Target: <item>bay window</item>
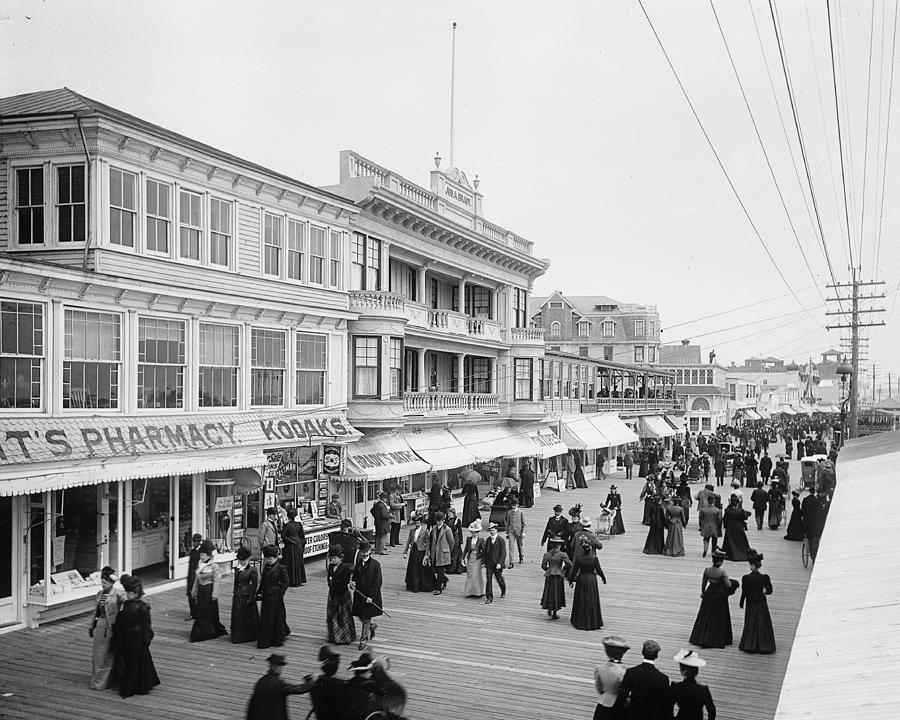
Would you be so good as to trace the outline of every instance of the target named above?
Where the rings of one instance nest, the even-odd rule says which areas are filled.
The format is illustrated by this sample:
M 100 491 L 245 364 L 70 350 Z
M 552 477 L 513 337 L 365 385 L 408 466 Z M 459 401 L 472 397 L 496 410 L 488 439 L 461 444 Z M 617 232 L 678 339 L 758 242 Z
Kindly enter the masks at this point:
M 286 332 L 278 330 L 256 329 L 251 330 L 251 405 L 280 406 L 284 404 L 284 380 L 286 353 Z
M 514 400 L 522 400 L 531 401 L 533 398 L 533 363 L 531 358 L 514 358 L 514 365 L 515 382 L 514 389 Z
M 42 402 L 42 377 L 45 349 L 44 345 L 43 306 L 39 304 L 4 300 L 0 302 L 0 409 L 20 408 L 29 409 L 40 409 Z
M 389 368 L 390 370 L 390 395 L 391 399 L 398 399 L 402 398 L 403 383 L 403 338 L 390 338 Z
M 296 404 L 301 405 L 321 405 L 325 403 L 325 389 L 327 366 L 327 336 L 321 334 L 297 333 L 296 360 Z
M 353 339 L 353 393 L 355 398 L 378 398 L 380 394 L 380 337 L 356 336 Z
M 80 310 L 66 309 L 64 321 L 64 351 L 62 396 L 64 408 L 118 408 L 119 380 L 121 357 L 121 318 L 118 314 Z
M 17 240 L 19 245 L 35 245 L 44 243 L 44 182 L 43 167 L 16 169 L 16 198 Z
M 58 239 L 60 243 L 71 242 L 84 242 L 86 233 L 85 192 L 85 169 L 83 164 L 57 167 L 57 201 L 56 206 Z
M 139 408 L 183 408 L 183 400 L 185 365 L 185 325 L 184 321 L 142 317 L 138 321 L 138 336 L 137 399 Z
M 199 407 L 236 407 L 238 403 L 238 381 L 240 362 L 240 330 L 237 326 L 209 323 L 201 323 L 199 327 Z

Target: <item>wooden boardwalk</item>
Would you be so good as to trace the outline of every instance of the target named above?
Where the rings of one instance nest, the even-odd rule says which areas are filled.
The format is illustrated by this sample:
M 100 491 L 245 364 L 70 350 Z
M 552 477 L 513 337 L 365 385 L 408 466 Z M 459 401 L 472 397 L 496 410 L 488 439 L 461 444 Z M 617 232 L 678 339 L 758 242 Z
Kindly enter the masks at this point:
M 674 680 L 679 674 L 672 657 L 687 642 L 700 600 L 700 579 L 706 565 L 693 511 L 685 536 L 687 557 L 673 558 L 641 554 L 647 528 L 641 525 L 640 479 L 624 480 L 620 472 L 612 477 L 623 495 L 626 534 L 608 541 L 599 555 L 609 583 L 600 589 L 605 628 L 594 633 L 574 630 L 567 609 L 555 623 L 539 607 L 543 578 L 540 568 L 540 534 L 554 504 L 584 503 L 585 513 L 595 517 L 609 485 L 595 480 L 587 491 L 546 492 L 526 514 L 528 525 L 526 564 L 505 572 L 509 595 L 487 607 L 481 600 L 461 598 L 465 576 L 453 576 L 443 596 L 406 593 L 403 583 L 405 564 L 400 552 L 380 558 L 384 569 L 383 602 L 394 619 L 382 618 L 373 651 L 390 656 L 394 674 L 410 695 L 406 715 L 413 720 L 458 720 L 500 713 L 509 718 L 556 720 L 591 717 L 595 703 L 592 670 L 604 657 L 600 639 L 607 634 L 623 635 L 633 647 L 624 658 L 627 665 L 639 663 L 641 641 L 653 637 L 663 648 L 658 666 Z M 267 652 L 252 645 L 232 645 L 227 638 L 190 645 L 183 592 L 172 590 L 150 597 L 156 636 L 151 650 L 163 684 L 148 695 L 122 700 L 114 691 L 96 692 L 88 689 L 90 654 L 87 615 L 0 637 L 0 718 L 68 719 L 136 716 L 219 720 L 242 717 L 254 682 L 264 671 Z M 750 543 L 765 555 L 764 571 L 771 574 L 775 592 L 769 600 L 779 649 L 773 656 L 750 656 L 733 647 L 702 652 L 709 662 L 700 679 L 710 685 L 722 719 L 766 720 L 773 717 L 810 574 L 801 564 L 800 544 L 782 540 L 784 531 L 756 530 L 751 517 Z M 287 605 L 292 633 L 284 649 L 289 661 L 285 677 L 298 680 L 316 668 L 315 654 L 324 640 L 325 583 L 322 560 L 308 565 L 309 585 L 289 591 Z M 731 602 L 735 644 L 740 637 L 743 616 L 734 597 Z M 291 698 L 292 715 L 302 719 L 310 707 L 307 697 Z M 347 664 L 359 654 L 354 647 L 344 646 L 340 676 L 348 676 Z M 745 564 L 725 563 L 729 573 L 738 579 L 748 570 Z M 227 623 L 231 597 L 220 599 L 223 619 Z M 798 463 L 792 463 L 792 477 L 799 477 Z

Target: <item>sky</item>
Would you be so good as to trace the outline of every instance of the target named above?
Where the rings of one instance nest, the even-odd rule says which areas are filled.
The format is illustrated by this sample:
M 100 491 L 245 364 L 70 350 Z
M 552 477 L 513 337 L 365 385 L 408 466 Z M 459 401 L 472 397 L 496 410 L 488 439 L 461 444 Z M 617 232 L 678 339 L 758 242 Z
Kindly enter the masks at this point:
M 900 119 L 896 118 L 900 89 L 890 93 L 896 3 L 886 0 L 833 0 L 831 37 L 824 0 L 774 0 L 815 198 L 813 207 L 768 0 L 642 0 L 699 120 L 693 114 L 637 0 L 423 2 L 419 0 L 291 2 L 79 2 L 7 0 L 0 9 L 0 95 L 5 96 L 66 86 L 97 100 L 317 186 L 338 182 L 338 151 L 350 148 L 424 186 L 436 151 L 449 163 L 451 24 L 457 22 L 454 166 L 481 180 L 485 217 L 534 242 L 536 255 L 551 259 L 550 271 L 535 283 L 534 293 L 600 294 L 658 306 L 665 344 L 691 338 L 725 364 L 759 354 L 800 361 L 841 344 L 841 331 L 826 332 L 825 324 L 847 322 L 823 313 L 834 309 L 826 248 L 837 283 L 850 281 L 851 252 L 864 280 L 885 280 L 881 328 L 868 328 L 865 368 L 886 394 L 888 372 L 900 396 L 900 242 Z M 829 38 L 834 44 L 838 102 L 836 108 Z M 735 61 L 736 77 L 722 35 Z

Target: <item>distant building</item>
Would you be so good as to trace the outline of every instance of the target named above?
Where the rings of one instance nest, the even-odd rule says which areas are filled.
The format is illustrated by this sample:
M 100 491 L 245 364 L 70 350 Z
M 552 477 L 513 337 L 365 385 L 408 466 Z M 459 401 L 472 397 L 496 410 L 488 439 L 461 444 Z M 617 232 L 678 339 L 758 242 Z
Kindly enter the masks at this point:
M 783 360 L 771 356 L 766 358 L 753 357 L 745 359 L 743 369 L 759 372 L 772 370 L 776 371 L 783 370 L 785 364 Z
M 729 406 L 729 395 L 725 367 L 716 363 L 703 362 L 700 345 L 692 345 L 686 339 L 680 346 L 664 346 L 660 348 L 659 365 L 675 373 L 675 386 L 676 396 L 684 403 L 687 432 L 700 433 L 708 434 L 715 431 L 720 425 L 730 424 L 733 415 Z M 709 355 L 714 359 L 714 352 Z
M 534 325 L 545 329 L 545 340 L 549 349 L 588 358 L 631 364 L 654 364 L 659 361 L 660 327 L 658 310 L 655 305 L 624 303 L 606 296 L 568 296 L 557 290 L 548 297 L 532 297 L 529 301 L 529 316 Z

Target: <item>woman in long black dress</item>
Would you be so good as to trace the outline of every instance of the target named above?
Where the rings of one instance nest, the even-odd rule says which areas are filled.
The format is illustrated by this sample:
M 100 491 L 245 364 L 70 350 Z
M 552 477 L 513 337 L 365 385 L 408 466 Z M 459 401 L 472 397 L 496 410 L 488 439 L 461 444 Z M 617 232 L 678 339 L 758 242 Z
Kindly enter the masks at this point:
M 584 489 L 588 487 L 588 485 L 584 474 L 582 461 L 580 453 L 574 450 L 573 454 L 575 466 L 574 474 L 573 476 L 576 489 Z
M 544 587 L 541 600 L 541 607 L 546 610 L 551 619 L 558 620 L 558 610 L 566 606 L 564 580 L 567 573 L 572 568 L 572 564 L 567 554 L 561 550 L 565 541 L 557 535 L 547 540 L 548 550 L 542 558 L 541 568 L 545 571 Z
M 610 525 L 610 535 L 622 534 L 625 532 L 625 528 L 621 513 L 622 503 L 622 499 L 615 485 L 611 485 L 604 506 L 608 510 L 613 513 L 613 519 Z
M 682 473 L 679 483 L 675 490 L 675 494 L 684 511 L 684 523 L 686 527 L 689 524 L 690 514 L 690 509 L 693 503 L 690 486 L 684 473 Z
M 682 682 L 673 682 L 670 686 L 671 699 L 677 710 L 676 719 L 693 720 L 702 720 L 704 707 L 708 718 L 716 718 L 716 709 L 708 686 L 698 683 L 696 679 L 700 669 L 706 665 L 706 661 L 700 658 L 694 650 L 682 650 L 672 659 L 679 665 L 679 669 L 683 678 Z
M 231 610 L 231 643 L 254 642 L 258 640 L 259 612 L 256 602 L 256 595 L 259 579 L 259 575 L 257 569 L 249 563 L 251 554 L 248 548 L 241 546 L 237 552 L 237 563 L 234 573 L 234 586 Z
M 218 592 L 221 581 L 219 566 L 211 559 L 215 548 L 210 540 L 204 540 L 201 544 L 199 550 L 199 563 L 195 573 L 191 596 L 194 601 L 194 613 L 195 619 L 190 634 L 190 642 L 195 642 L 209 640 L 228 633 L 220 619 L 218 600 Z
M 289 520 L 282 529 L 283 547 L 283 562 L 287 571 L 290 587 L 297 587 L 306 583 L 306 576 L 304 558 L 306 540 L 305 533 L 302 523 L 296 519 L 298 513 L 294 507 L 287 511 Z
M 328 594 L 326 616 L 328 643 L 345 644 L 356 642 L 357 638 L 355 624 L 352 613 L 353 597 L 349 585 L 352 575 L 352 566 L 343 562 L 344 550 L 340 545 L 334 545 L 329 550 L 329 554 L 327 570 Z
M 287 570 L 278 560 L 278 548 L 273 545 L 268 545 L 263 548 L 262 553 L 264 559 L 257 596 L 261 603 L 258 644 L 258 648 L 279 647 L 283 645 L 286 637 L 290 632 L 286 620 L 286 611 L 284 603 L 284 595 L 289 585 Z
M 435 523 L 434 516 L 436 512 L 441 512 L 445 515 L 451 503 L 450 489 L 444 488 L 438 481 L 434 481 L 428 495 L 428 518 L 427 525 L 430 529 Z
M 643 550 L 643 554 L 664 554 L 665 548 L 665 539 L 664 535 L 666 524 L 666 513 L 663 506 L 662 498 L 658 496 L 654 496 L 650 516 L 650 523 L 647 536 Z
M 426 566 L 424 562 L 426 557 L 428 531 L 424 524 L 424 517 L 420 514 L 415 514 L 412 519 L 414 527 L 410 529 L 403 557 L 409 557 L 407 565 L 405 580 L 406 589 L 411 592 L 428 592 L 433 590 L 434 575 L 430 567 Z
M 449 567 L 445 572 L 448 574 L 461 574 L 465 572 L 462 561 L 463 535 L 462 524 L 457 516 L 454 508 L 449 506 L 445 523 L 450 529 L 453 534 L 454 544 L 451 553 L 451 561 Z
M 753 552 L 749 558 L 751 572 L 742 578 L 742 591 L 739 604 L 741 608 L 745 608 L 744 628 L 738 649 L 748 653 L 770 654 L 776 651 L 774 631 L 768 607 L 766 596 L 773 593 L 770 576 L 759 572 L 763 558 L 763 554 Z
M 794 541 L 802 541 L 805 537 L 803 526 L 803 516 L 801 507 L 801 503 L 799 499 L 799 492 L 795 490 L 792 493 L 792 512 L 784 539 Z
M 769 513 L 768 514 L 768 524 L 771 529 L 775 530 L 779 529 L 784 509 L 784 496 L 779 482 L 773 482 L 770 487 L 768 494 Z
M 725 510 L 723 516 L 723 523 L 725 531 L 722 546 L 727 555 L 727 559 L 731 561 L 744 561 L 748 558 L 749 544 L 746 534 L 746 521 L 750 513 L 744 510 L 740 503 L 740 499 L 733 495 L 729 505 Z
M 149 647 L 154 636 L 149 605 L 141 599 L 144 593 L 141 580 L 135 576 L 123 575 L 120 582 L 126 594 L 126 599 L 116 618 L 113 630 L 113 645 L 115 649 L 115 675 L 118 681 L 120 694 L 123 698 L 138 694 L 145 694 L 160 683 L 150 652 Z
M 579 547 L 578 553 L 574 559 L 570 579 L 570 587 L 575 586 L 571 616 L 571 624 L 578 630 L 595 630 L 603 627 L 603 622 L 597 580 L 597 574 L 606 585 L 606 579 L 597 556 L 592 550 L 592 546 L 588 540 L 583 540 Z
M 642 522 L 643 525 L 650 525 L 650 521 L 654 500 L 657 494 L 656 480 L 654 476 L 647 477 L 638 499 L 643 500 L 644 504 Z
M 701 604 L 690 637 L 690 643 L 705 648 L 722 648 L 733 643 L 733 637 L 728 599 L 736 590 L 738 586 L 737 581 L 730 580 L 726 572 L 722 567 L 726 554 L 720 550 L 713 550 L 712 555 L 713 566 L 704 570 L 701 586 Z
M 469 479 L 466 483 L 463 488 L 464 501 L 463 506 L 462 525 L 467 527 L 477 519 L 482 519 L 478 508 L 480 499 L 478 487 L 470 474 Z M 469 473 L 478 473 L 473 470 Z

